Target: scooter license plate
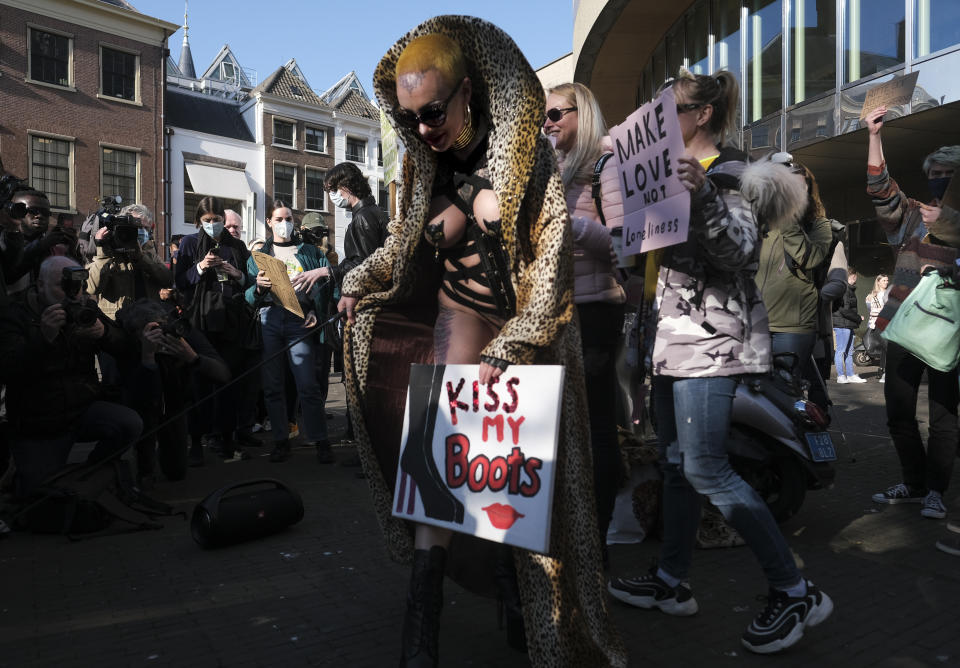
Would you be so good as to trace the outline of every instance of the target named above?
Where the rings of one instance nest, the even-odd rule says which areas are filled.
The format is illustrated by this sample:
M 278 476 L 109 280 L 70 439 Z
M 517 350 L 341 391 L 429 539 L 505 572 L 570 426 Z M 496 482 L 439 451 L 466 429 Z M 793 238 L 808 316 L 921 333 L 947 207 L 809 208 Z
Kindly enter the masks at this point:
M 814 432 L 805 434 L 813 461 L 820 462 L 833 461 L 837 459 L 835 448 L 830 435 L 828 432 Z

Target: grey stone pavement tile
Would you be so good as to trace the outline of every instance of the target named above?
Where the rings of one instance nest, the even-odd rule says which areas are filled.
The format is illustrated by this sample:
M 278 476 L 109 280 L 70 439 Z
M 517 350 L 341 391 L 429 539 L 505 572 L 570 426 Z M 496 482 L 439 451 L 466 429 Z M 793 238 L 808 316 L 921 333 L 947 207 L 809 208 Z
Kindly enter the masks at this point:
M 165 517 L 162 530 L 111 535 L 73 542 L 62 537 L 16 533 L 0 542 L 0 667 L 151 667 L 396 666 L 408 570 L 388 560 L 372 510 L 366 481 L 356 476 L 357 468 L 317 464 L 310 448 L 296 448 L 291 461 L 269 464 L 266 445 L 249 461 L 224 464 L 213 460 L 178 483 L 160 481 L 150 494 L 189 510 L 209 492 L 229 482 L 266 477 L 281 479 L 302 493 L 307 511 L 302 523 L 273 536 L 218 550 L 201 550 L 191 539 L 188 521 Z M 920 518 L 918 505 L 875 506 L 869 495 L 899 481 L 897 459 L 886 434 L 882 387 L 870 373 L 867 385 L 831 385 L 837 405 L 835 425 L 845 431 L 834 488 L 808 492 L 802 512 L 781 526 L 808 576 L 835 599 L 835 614 L 786 653 L 772 657 L 753 656 L 739 645 L 740 633 L 764 604 L 765 582 L 748 547 L 696 551 L 691 579 L 701 610 L 694 618 L 675 618 L 610 601 L 610 612 L 629 649 L 631 666 L 774 666 L 778 668 L 820 666 L 911 668 L 960 665 L 960 561 L 933 548 L 946 523 Z M 505 632 L 497 628 L 495 602 L 469 594 L 447 580 L 441 627 L 442 666 L 528 666 L 526 657 L 506 647 Z M 611 573 L 645 572 L 660 545 L 652 538 L 640 544 L 610 546 Z M 332 434 L 342 430 L 344 410 L 342 385 L 331 385 Z M 960 500 L 954 490 L 947 494 L 947 506 L 960 512 Z M 341 463 L 352 455 L 352 447 L 334 448 Z M 925 393 L 921 391 L 920 418 L 926 420 Z

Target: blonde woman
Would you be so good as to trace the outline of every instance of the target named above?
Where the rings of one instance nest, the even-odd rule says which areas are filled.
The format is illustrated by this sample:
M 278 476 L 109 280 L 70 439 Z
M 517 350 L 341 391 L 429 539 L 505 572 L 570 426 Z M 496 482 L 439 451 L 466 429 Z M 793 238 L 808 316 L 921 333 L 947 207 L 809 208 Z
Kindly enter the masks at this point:
M 864 335 L 864 346 L 869 350 L 878 345 L 881 350 L 879 383 L 885 383 L 886 347 L 884 339 L 876 334 L 876 320 L 886 303 L 889 293 L 889 277 L 885 274 L 879 274 L 875 279 L 873 290 L 866 296 L 865 300 L 869 310 L 868 330 Z
M 550 90 L 546 102 L 546 119 L 543 126 L 544 133 L 555 142 L 572 225 L 574 248 L 574 299 L 580 322 L 594 468 L 594 477 L 600 539 L 604 546 L 622 470 L 618 443 L 616 354 L 622 330 L 625 305 L 625 293 L 618 280 L 613 234 L 622 231 L 623 207 L 615 160 L 611 159 L 610 142 L 602 113 L 594 95 L 585 85 L 567 82 Z M 600 191 L 594 197 L 594 171 L 599 168 Z

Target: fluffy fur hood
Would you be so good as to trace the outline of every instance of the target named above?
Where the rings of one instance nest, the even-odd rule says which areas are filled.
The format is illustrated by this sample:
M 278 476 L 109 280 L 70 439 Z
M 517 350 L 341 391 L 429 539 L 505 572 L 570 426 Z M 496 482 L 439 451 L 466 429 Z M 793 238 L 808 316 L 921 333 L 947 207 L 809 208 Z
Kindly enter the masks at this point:
M 750 202 L 757 220 L 761 228 L 780 229 L 801 219 L 806 211 L 808 204 L 808 195 L 806 185 L 802 176 L 794 173 L 785 165 L 771 162 L 768 157 L 747 165 L 740 177 L 740 191 L 744 198 Z

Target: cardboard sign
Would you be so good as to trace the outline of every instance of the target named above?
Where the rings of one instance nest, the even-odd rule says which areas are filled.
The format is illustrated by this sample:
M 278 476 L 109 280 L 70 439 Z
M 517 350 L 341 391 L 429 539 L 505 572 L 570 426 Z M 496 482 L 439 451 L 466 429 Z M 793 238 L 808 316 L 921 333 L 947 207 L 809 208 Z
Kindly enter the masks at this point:
M 911 99 L 920 73 L 916 71 L 877 85 L 869 89 L 865 97 L 859 120 L 864 119 L 872 111 L 882 106 L 891 107 L 907 104 Z
M 681 183 L 676 171 L 677 160 L 685 150 L 676 110 L 676 101 L 672 88 L 667 87 L 659 97 L 636 110 L 621 124 L 609 130 L 618 166 L 620 186 L 624 205 L 623 255 L 636 254 L 686 241 L 689 225 L 689 193 Z
M 543 553 L 548 551 L 564 371 L 562 366 L 532 365 L 511 365 L 497 381 L 485 386 L 479 385 L 479 365 L 411 365 L 393 510 L 396 517 L 429 524 Z
M 258 251 L 253 251 L 252 255 L 258 268 L 266 273 L 272 284 L 271 294 L 285 309 L 301 318 L 305 317 L 287 273 L 286 264 L 280 259 Z
M 943 207 L 950 207 L 956 211 L 960 211 L 960 179 L 955 175 L 950 181 L 939 206 Z

